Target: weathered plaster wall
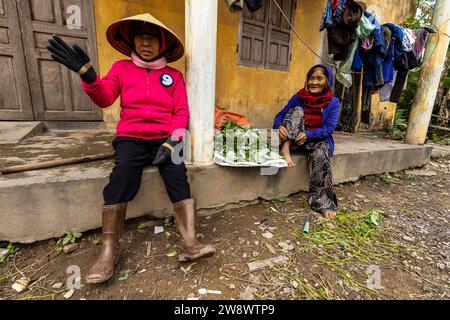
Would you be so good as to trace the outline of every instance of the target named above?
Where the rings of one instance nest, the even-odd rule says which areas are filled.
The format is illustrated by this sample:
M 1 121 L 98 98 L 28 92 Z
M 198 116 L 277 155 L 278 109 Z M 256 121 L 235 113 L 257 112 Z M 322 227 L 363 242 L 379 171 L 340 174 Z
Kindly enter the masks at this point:
M 293 93 L 297 91 L 304 81 L 304 75 L 309 67 L 317 60 L 300 42 L 297 38 L 293 38 L 292 51 L 292 59 L 290 72 L 275 71 L 241 66 L 237 64 L 238 23 L 239 14 L 230 13 L 224 1 L 219 1 L 217 61 L 216 105 L 246 115 L 256 126 L 266 126 L 270 125 L 274 115 L 287 101 Z M 100 1 L 96 0 L 95 5 L 96 28 L 99 58 L 100 74 L 104 76 L 114 62 L 125 57 L 112 49 L 106 39 L 105 33 L 111 23 L 123 17 L 146 12 L 150 12 L 173 30 L 184 40 L 184 1 L 180 0 L 165 1 L 161 0 L 150 1 L 142 0 L 120 0 Z M 320 22 L 320 17 L 323 7 L 322 1 L 310 0 L 299 0 L 296 13 L 295 26 L 297 30 L 318 30 Z M 111 107 L 104 110 L 104 118 L 109 127 L 113 127 L 118 119 L 118 113 L 119 103 L 117 102 Z M 321 34 L 317 32 L 303 32 L 306 41 L 316 48 L 320 48 Z M 185 58 L 171 65 L 184 72 L 185 67 Z M 307 17 L 319 17 L 313 20 Z
M 303 84 L 306 72 L 317 61 L 315 56 L 305 47 L 295 35 L 292 36 L 292 59 L 289 72 L 278 71 L 237 65 L 237 59 L 238 25 L 239 15 L 230 13 L 226 7 L 224 1 L 219 1 L 219 17 L 218 38 L 219 48 L 217 58 L 217 105 L 231 111 L 244 114 L 256 126 L 260 127 L 271 126 L 275 114 L 286 104 L 288 100 Z M 304 39 L 314 48 L 318 50 L 321 43 L 321 34 L 319 33 L 320 19 L 324 6 L 325 1 L 309 0 L 298 0 L 295 15 L 295 28 Z
M 284 106 L 290 97 L 302 87 L 307 70 L 320 60 L 293 34 L 292 38 L 292 59 L 289 72 L 270 70 L 239 65 L 237 54 L 239 13 L 230 13 L 224 1 L 218 0 L 219 7 L 218 20 L 216 98 L 216 105 L 231 111 L 243 114 L 256 126 L 261 127 L 271 126 L 274 115 Z M 114 21 L 124 17 L 145 12 L 149 12 L 176 32 L 183 41 L 185 36 L 184 0 L 108 0 L 95 0 L 95 7 L 96 27 L 98 46 L 100 74 L 104 76 L 115 61 L 124 57 L 109 46 L 105 34 L 108 26 Z M 326 0 L 297 0 L 297 9 L 295 13 L 295 28 L 298 32 L 317 52 L 321 52 L 322 39 L 324 34 L 319 32 L 320 21 Z M 389 22 L 399 23 L 409 16 L 414 10 L 414 0 L 372 0 L 367 2 L 369 11 L 376 13 L 382 23 Z M 395 113 L 395 106 L 376 102 L 378 96 L 374 96 L 374 103 L 372 109 L 372 119 L 379 119 L 375 123 L 388 123 L 392 120 Z M 119 115 L 119 105 L 117 101 L 114 106 L 104 110 L 104 119 L 109 127 L 114 127 Z M 171 65 L 184 73 L 185 67 L 185 58 Z

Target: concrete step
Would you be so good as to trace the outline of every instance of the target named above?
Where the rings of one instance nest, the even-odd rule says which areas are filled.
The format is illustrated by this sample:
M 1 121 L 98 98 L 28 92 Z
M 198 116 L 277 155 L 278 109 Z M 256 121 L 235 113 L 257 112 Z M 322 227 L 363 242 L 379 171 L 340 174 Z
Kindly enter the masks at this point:
M 432 156 L 433 157 L 445 157 L 450 156 L 450 145 L 442 145 L 431 143 L 428 144 L 433 147 Z
M 101 227 L 102 190 L 107 183 L 113 165 L 113 161 L 99 161 L 90 163 L 0 176 L 0 211 L 2 215 L 0 226 L 0 240 L 27 243 L 62 236 L 67 229 L 80 232 Z M 193 194 L 197 201 L 197 206 L 204 213 L 218 211 L 251 202 L 259 198 L 266 199 L 273 199 L 308 190 L 309 177 L 306 156 L 295 156 L 296 167 L 291 169 L 283 168 L 274 175 L 261 175 L 260 168 L 233 168 L 214 165 L 201 167 L 188 166 L 188 174 Z M 433 148 L 429 146 L 413 146 L 394 141 L 354 136 L 336 136 L 336 150 L 332 163 L 335 184 L 350 181 L 362 176 L 396 171 L 424 165 L 429 161 Z M 146 168 L 144 172 L 140 190 L 135 200 L 130 203 L 127 217 L 131 218 L 146 215 L 162 218 L 172 214 L 172 205 L 169 200 L 161 178 L 156 168 Z
M 0 121 L 0 145 L 11 145 L 19 143 L 21 140 L 31 136 L 37 134 L 44 132 L 45 128 L 44 124 L 40 121 L 26 122 L 2 121 Z

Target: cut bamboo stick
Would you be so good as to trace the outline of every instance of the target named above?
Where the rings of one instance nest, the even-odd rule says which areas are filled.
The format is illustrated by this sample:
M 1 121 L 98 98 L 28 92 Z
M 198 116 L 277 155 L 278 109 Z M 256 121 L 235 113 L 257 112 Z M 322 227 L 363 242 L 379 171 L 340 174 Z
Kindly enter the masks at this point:
M 362 109 L 362 105 L 363 83 L 363 77 L 364 71 L 362 67 L 361 73 L 354 73 L 352 74 L 353 78 L 353 95 L 352 99 L 353 119 L 353 124 L 352 133 L 356 133 L 358 130 L 361 121 Z
M 428 127 L 444 131 L 450 132 L 450 128 L 439 126 L 435 125 L 431 125 Z
M 0 172 L 3 174 L 8 174 L 21 172 L 34 170 L 51 168 L 55 167 L 87 162 L 112 158 L 114 155 L 114 151 L 106 153 L 85 156 L 79 157 L 75 157 L 64 159 L 53 160 L 36 163 L 26 164 L 0 168 Z

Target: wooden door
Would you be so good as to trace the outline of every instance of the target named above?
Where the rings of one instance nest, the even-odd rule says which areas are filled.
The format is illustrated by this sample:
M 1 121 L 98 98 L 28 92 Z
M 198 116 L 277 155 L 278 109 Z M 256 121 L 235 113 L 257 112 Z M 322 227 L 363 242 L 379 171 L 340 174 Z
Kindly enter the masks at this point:
M 65 121 L 76 120 L 81 121 L 102 120 L 102 113 L 100 108 L 96 107 L 82 90 L 79 74 L 70 71 L 65 67 L 52 60 L 50 54 L 46 48 L 49 39 L 53 34 L 57 34 L 71 45 L 77 44 L 87 52 L 93 63 L 94 67 L 98 70 L 93 9 L 93 0 L 16 0 L 18 4 L 18 13 L 21 27 L 25 58 L 27 65 L 28 78 L 31 94 L 35 120 L 58 120 Z M 78 15 L 77 23 L 67 25 L 67 21 L 71 22 L 74 15 Z
M 27 75 L 24 56 L 16 3 L 14 0 L 0 0 L 0 120 L 33 120 L 33 114 Z

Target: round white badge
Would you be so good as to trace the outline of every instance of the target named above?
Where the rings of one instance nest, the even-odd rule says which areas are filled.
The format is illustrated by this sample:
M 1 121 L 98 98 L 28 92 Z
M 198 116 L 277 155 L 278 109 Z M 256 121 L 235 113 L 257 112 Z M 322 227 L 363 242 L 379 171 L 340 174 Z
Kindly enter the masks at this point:
M 163 74 L 162 74 L 160 78 L 161 84 L 165 87 L 169 87 L 173 85 L 174 81 L 171 75 L 165 73 Z

